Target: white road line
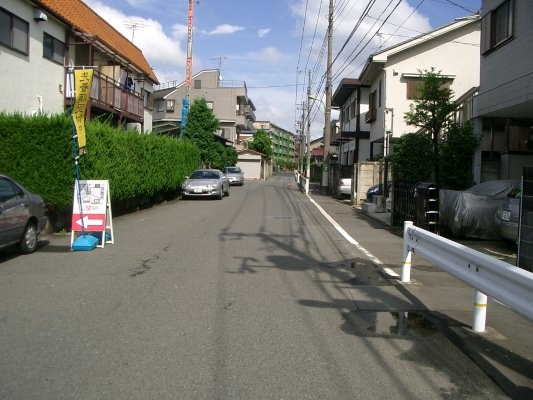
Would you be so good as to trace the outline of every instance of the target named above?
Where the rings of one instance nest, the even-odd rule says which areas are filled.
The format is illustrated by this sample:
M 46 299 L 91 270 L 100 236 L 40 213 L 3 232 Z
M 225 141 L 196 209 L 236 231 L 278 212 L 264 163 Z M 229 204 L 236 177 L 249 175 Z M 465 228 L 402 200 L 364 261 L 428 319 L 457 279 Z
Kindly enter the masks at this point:
M 379 265 L 383 267 L 383 262 L 367 250 L 358 242 L 347 233 L 334 219 L 330 217 L 322 207 L 307 194 L 307 196 L 310 200 L 318 209 L 322 214 L 348 242 L 356 247 L 360 251 L 367 256 L 370 260 Z M 393 274 L 397 275 L 392 271 Z

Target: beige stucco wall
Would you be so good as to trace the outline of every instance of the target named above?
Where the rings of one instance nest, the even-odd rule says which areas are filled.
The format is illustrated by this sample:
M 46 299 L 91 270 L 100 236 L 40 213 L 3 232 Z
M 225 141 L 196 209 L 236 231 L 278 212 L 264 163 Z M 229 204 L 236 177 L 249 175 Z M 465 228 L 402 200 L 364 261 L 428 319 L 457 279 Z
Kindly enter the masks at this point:
M 25 55 L 0 45 L 0 84 L 2 91 L 0 98 L 0 111 L 11 112 L 20 112 L 26 114 L 31 114 L 39 111 L 41 106 L 44 113 L 51 114 L 63 112 L 63 98 L 65 72 L 63 66 L 55 63 L 43 57 L 43 32 L 47 33 L 59 40 L 65 42 L 65 27 L 48 14 L 48 21 L 34 22 L 34 8 L 30 3 L 12 0 L 2 0 L 2 6 L 13 14 L 29 23 L 29 55 Z M 38 102 L 40 96 L 43 103 Z

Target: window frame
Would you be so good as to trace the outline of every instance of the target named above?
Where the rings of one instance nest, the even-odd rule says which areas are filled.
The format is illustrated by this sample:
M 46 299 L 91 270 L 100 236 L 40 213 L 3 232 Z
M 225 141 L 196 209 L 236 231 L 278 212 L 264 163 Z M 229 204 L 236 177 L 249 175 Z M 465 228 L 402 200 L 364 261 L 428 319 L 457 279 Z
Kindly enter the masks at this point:
M 8 48 L 21 54 L 29 55 L 29 22 L 21 18 L 5 9 L 0 6 L 0 13 L 5 15 L 9 20 L 9 26 L 7 29 L 9 32 L 9 43 L 3 40 L 0 34 L 0 45 Z M 25 49 L 18 48 L 16 44 L 24 38 L 19 38 L 17 34 L 18 32 L 25 34 Z M 15 22 L 22 24 L 22 26 L 15 26 Z M 17 28 L 25 27 L 25 29 L 17 29 Z
M 60 40 L 49 34 L 43 31 L 43 58 L 53 62 L 60 65 L 64 65 L 64 60 L 66 44 Z M 51 47 L 50 51 L 51 55 L 45 53 L 47 38 L 51 43 Z M 55 51 L 57 46 L 61 46 L 62 48 L 61 60 L 55 58 L 59 53 Z

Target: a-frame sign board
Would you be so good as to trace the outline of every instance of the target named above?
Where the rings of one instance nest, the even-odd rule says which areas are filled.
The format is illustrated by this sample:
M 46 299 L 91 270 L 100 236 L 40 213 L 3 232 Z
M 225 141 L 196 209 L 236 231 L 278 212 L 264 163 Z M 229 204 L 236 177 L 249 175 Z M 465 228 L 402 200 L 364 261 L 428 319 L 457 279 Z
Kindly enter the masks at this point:
M 109 180 L 76 180 L 74 190 L 73 208 L 71 228 L 71 248 L 73 244 L 77 234 L 90 234 L 97 237 L 101 240 L 97 246 L 103 248 L 106 243 L 114 244 L 114 234 L 113 230 L 110 197 L 109 184 Z

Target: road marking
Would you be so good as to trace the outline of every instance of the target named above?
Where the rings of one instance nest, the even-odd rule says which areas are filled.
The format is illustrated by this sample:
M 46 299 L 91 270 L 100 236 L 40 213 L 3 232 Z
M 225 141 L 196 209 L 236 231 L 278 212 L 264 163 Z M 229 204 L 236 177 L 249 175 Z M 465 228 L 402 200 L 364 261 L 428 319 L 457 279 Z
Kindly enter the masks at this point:
M 321 213 L 335 228 L 348 242 L 356 247 L 360 251 L 367 256 L 370 260 L 379 265 L 383 267 L 384 263 L 382 261 L 367 250 L 358 242 L 347 233 L 333 218 L 329 216 L 323 208 L 307 194 L 307 196 L 310 200 L 318 209 Z

